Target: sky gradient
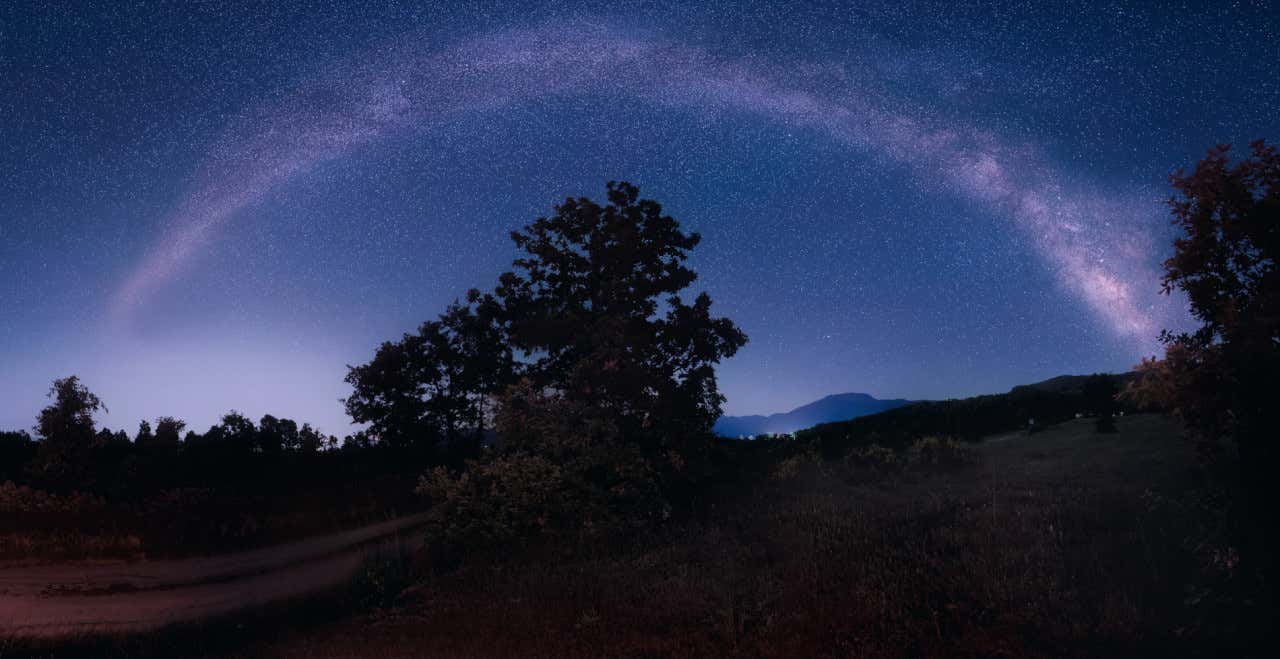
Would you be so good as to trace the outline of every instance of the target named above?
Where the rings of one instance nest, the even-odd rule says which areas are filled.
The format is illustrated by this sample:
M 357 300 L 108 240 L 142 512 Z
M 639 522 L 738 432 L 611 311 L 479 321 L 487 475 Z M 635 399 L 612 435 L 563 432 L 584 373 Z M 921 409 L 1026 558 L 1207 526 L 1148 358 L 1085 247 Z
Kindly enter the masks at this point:
M 199 4 L 162 2 L 53 9 L 13 5 L 0 9 L 0 352 L 0 428 L 30 427 L 52 379 L 76 372 L 109 405 L 104 424 L 134 430 L 139 419 L 173 414 L 201 431 L 228 409 L 308 420 L 333 433 L 349 431 L 341 406 L 345 365 L 368 361 L 378 343 L 410 330 L 472 286 L 490 288 L 515 254 L 506 235 L 568 195 L 602 197 L 605 180 L 629 180 L 704 239 L 691 260 L 703 289 L 752 341 L 719 371 L 728 414 L 771 413 L 843 390 L 914 399 L 983 394 L 1059 374 L 1122 370 L 1158 349 L 1157 333 L 1189 322 L 1181 299 L 1159 295 L 1159 263 L 1169 250 L 1167 175 L 1215 144 L 1278 136 L 1280 22 L 1264 3 L 1190 5 L 1175 11 L 1082 2 L 1039 13 L 1021 4 L 743 3 L 701 9 L 654 2 L 582 4 L 518 12 L 501 3 L 370 3 L 357 10 L 331 3 Z

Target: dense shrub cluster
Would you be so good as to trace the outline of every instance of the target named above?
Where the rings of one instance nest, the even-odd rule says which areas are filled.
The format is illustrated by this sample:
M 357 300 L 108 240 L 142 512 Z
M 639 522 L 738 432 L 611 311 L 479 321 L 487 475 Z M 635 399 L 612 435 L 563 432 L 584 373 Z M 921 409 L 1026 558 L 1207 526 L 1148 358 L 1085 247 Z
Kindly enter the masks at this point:
M 955 466 L 970 461 L 972 452 L 965 446 L 953 438 L 930 436 L 918 439 L 911 445 L 911 454 L 914 463 L 925 466 Z
M 417 490 L 432 502 L 434 538 L 443 545 L 483 550 L 546 535 L 596 536 L 643 527 L 668 515 L 670 506 L 660 484 L 659 472 L 638 446 L 621 441 L 616 425 L 588 405 L 552 393 L 538 392 L 527 382 L 513 388 L 502 400 L 495 426 L 504 444 L 480 459 L 468 461 L 461 471 L 438 467 L 422 478 Z
M 79 514 L 92 514 L 102 511 L 106 505 L 103 498 L 89 493 L 75 492 L 59 495 L 6 481 L 0 485 L 0 515 Z
M 855 447 L 845 456 L 845 464 L 861 468 L 868 468 L 881 473 L 890 473 L 902 469 L 905 465 L 905 461 L 900 454 L 892 449 L 875 444 L 867 446 Z

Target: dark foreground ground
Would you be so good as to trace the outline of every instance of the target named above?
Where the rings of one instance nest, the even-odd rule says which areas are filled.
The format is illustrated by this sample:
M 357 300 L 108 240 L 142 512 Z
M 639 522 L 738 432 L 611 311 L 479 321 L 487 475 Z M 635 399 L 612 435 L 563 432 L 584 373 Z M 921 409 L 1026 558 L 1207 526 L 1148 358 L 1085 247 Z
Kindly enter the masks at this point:
M 1221 528 L 1221 499 L 1172 425 L 1157 416 L 1121 418 L 1118 434 L 1096 434 L 1091 420 L 1076 420 L 1029 437 L 1022 434 L 989 438 L 960 465 L 903 467 L 811 462 L 793 463 L 750 491 L 710 505 L 700 519 L 682 521 L 647 541 L 567 554 L 546 549 L 469 565 L 426 578 L 396 595 L 381 586 L 390 577 L 380 571 L 369 579 L 385 597 L 363 598 L 364 613 L 342 614 L 343 607 L 313 602 L 158 637 L 43 649 L 51 656 L 81 654 L 255 657 L 705 657 L 818 657 L 1259 656 L 1265 617 Z

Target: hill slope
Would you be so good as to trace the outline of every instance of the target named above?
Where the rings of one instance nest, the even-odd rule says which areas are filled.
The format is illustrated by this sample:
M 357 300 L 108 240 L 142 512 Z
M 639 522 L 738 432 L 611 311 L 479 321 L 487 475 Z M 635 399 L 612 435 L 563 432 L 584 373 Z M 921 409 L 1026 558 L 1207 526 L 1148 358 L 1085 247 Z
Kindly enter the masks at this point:
M 713 427 L 716 434 L 727 437 L 753 436 L 763 434 L 787 433 L 825 423 L 848 420 L 904 406 L 912 402 L 904 399 L 881 400 L 864 393 L 846 393 L 828 396 L 787 412 L 769 415 L 733 416 L 721 417 Z

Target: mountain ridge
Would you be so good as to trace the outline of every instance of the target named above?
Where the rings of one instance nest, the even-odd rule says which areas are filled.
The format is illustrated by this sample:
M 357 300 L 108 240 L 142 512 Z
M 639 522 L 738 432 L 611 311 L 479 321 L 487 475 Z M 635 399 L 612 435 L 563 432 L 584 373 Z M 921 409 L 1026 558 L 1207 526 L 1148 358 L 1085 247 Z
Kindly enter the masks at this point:
M 913 402 L 905 399 L 878 399 L 866 393 L 848 392 L 829 395 L 786 412 L 765 415 L 723 416 L 718 420 L 712 430 L 718 435 L 728 437 L 748 437 L 763 434 L 774 434 L 789 433 L 823 423 L 843 421 L 900 407 Z

